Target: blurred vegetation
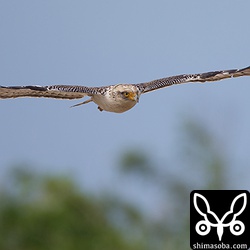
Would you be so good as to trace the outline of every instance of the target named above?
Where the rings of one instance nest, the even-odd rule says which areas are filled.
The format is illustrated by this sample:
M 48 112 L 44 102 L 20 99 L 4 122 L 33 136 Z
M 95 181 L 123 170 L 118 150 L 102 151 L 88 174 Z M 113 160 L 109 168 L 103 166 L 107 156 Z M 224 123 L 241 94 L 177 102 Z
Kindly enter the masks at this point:
M 222 189 L 227 187 L 227 177 L 224 173 L 225 162 L 221 154 L 218 150 L 214 139 L 205 129 L 196 124 L 190 122 L 185 125 L 178 142 L 180 146 L 176 156 L 175 164 L 183 174 L 169 172 L 171 160 L 160 163 L 148 152 L 138 149 L 129 149 L 119 157 L 120 175 L 116 175 L 125 183 L 129 178 L 129 183 L 133 182 L 137 191 L 141 195 L 155 194 L 152 200 L 158 212 L 153 215 L 136 205 L 133 200 L 127 201 L 110 192 L 99 198 L 83 191 L 71 180 L 64 177 L 35 175 L 22 168 L 16 169 L 8 180 L 8 185 L 0 185 L 0 250 L 38 250 L 42 249 L 65 250 L 75 250 L 79 249 L 94 250 L 148 250 L 189 249 L 189 194 L 194 189 Z M 150 187 L 157 191 L 151 192 Z

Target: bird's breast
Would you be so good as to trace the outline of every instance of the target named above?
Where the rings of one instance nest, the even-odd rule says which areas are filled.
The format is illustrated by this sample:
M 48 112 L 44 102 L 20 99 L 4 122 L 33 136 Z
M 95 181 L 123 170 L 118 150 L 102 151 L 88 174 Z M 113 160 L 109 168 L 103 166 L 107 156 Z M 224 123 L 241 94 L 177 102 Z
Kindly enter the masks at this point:
M 130 109 L 135 106 L 137 102 L 136 101 L 121 99 L 123 98 L 116 98 L 109 95 L 93 95 L 92 98 L 93 102 L 97 104 L 101 109 L 109 112 L 122 113 L 129 110 Z

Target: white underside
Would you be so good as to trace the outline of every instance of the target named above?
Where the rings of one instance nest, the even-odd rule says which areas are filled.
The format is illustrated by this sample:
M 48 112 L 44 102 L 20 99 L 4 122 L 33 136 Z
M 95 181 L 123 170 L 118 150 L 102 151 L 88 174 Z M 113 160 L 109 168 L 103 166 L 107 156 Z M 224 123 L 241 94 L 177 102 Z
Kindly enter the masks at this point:
M 92 99 L 93 102 L 97 104 L 100 109 L 104 110 L 109 112 L 122 113 L 130 109 L 135 106 L 137 102 L 136 101 L 121 99 L 118 100 L 114 98 L 108 97 L 105 95 L 93 95 L 91 99 Z

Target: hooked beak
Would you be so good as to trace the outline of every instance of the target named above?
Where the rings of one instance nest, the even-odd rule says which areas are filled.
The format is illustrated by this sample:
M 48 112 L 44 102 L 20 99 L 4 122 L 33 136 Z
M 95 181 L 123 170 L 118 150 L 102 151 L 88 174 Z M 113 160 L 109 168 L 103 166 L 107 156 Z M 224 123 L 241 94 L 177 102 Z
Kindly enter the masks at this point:
M 133 101 L 139 102 L 139 95 L 137 93 L 131 92 L 130 92 L 128 96 L 129 99 Z

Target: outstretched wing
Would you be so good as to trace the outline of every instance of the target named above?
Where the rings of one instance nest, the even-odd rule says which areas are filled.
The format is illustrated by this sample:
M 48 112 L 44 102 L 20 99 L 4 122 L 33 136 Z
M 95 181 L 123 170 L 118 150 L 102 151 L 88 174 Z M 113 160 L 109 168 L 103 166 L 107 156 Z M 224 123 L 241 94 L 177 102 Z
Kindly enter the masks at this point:
M 81 98 L 85 96 L 91 96 L 94 94 L 101 94 L 101 90 L 102 88 L 79 86 L 61 85 L 54 85 L 50 86 L 16 86 L 8 87 L 0 86 L 0 98 L 7 98 L 28 97 L 45 97 L 49 98 L 68 99 L 77 99 Z
M 249 67 L 241 69 L 237 69 L 218 71 L 209 72 L 197 74 L 186 74 L 174 76 L 169 77 L 155 80 L 149 82 L 138 84 L 137 85 L 140 90 L 144 93 L 156 90 L 162 88 L 177 84 L 179 84 L 191 82 L 203 82 L 201 83 L 208 81 L 217 81 L 228 78 L 235 77 L 246 76 L 250 76 L 250 65 Z

